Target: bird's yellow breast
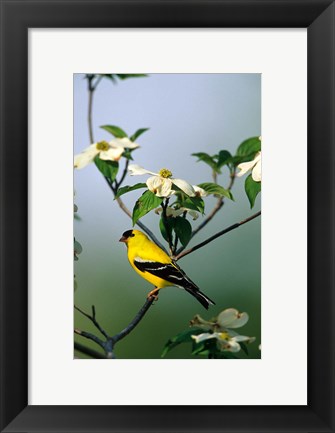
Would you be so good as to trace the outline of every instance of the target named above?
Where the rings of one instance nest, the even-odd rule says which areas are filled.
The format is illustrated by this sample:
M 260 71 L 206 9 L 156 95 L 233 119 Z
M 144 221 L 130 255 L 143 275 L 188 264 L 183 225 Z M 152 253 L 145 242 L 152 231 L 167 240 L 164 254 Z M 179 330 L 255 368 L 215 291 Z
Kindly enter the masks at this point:
M 127 246 L 129 251 L 127 253 L 129 262 L 135 271 L 143 278 L 158 288 L 162 288 L 173 285 L 167 281 L 148 272 L 143 272 L 137 268 L 134 262 L 135 258 L 139 258 L 144 261 L 148 261 L 159 262 L 165 264 L 171 263 L 171 258 L 161 249 L 155 244 L 145 237 L 141 237 L 140 239 L 136 238 L 136 243 L 133 243 L 135 239 L 131 239 Z

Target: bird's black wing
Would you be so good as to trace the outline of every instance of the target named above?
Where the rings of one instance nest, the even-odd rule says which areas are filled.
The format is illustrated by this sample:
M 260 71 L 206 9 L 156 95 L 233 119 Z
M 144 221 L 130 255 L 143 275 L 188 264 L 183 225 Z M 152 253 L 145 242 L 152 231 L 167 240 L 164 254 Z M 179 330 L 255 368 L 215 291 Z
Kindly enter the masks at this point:
M 135 266 L 141 271 L 150 273 L 169 282 L 173 285 L 179 286 L 184 288 L 188 288 L 199 289 L 185 274 L 178 266 L 174 263 L 167 264 L 159 262 L 145 261 L 135 256 L 134 262 Z
M 159 262 L 145 261 L 139 257 L 135 257 L 134 261 L 134 265 L 142 272 L 147 272 L 153 275 L 163 279 L 171 283 L 171 285 L 177 286 L 183 288 L 187 291 L 193 296 L 194 296 L 207 310 L 210 304 L 214 305 L 215 303 L 203 293 L 200 290 L 179 267 L 174 261 L 168 264 Z

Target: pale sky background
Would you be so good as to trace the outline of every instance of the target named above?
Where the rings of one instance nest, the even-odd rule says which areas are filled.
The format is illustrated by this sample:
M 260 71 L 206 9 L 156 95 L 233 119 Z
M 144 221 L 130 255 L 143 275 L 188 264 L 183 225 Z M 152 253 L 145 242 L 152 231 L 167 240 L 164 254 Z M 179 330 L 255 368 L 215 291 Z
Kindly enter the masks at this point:
M 141 148 L 133 152 L 134 163 L 156 172 L 164 167 L 170 169 L 175 177 L 184 179 L 193 184 L 212 181 L 210 168 L 189 155 L 195 152 L 214 154 L 224 149 L 234 153 L 241 142 L 249 137 L 261 135 L 261 74 L 151 74 L 146 78 L 130 79 L 113 84 L 109 79 L 102 79 L 95 93 L 93 109 L 94 141 L 111 140 L 111 135 L 98 127 L 105 124 L 118 125 L 130 135 L 138 129 L 146 127 L 151 128 L 137 140 Z M 258 335 L 257 348 L 260 340 L 260 217 L 181 260 L 179 264 L 209 297 L 218 304 L 208 313 L 188 295 L 175 288 L 167 288 L 151 311 L 123 346 L 119 345 L 119 357 L 159 357 L 159 350 L 168 338 L 187 328 L 188 321 L 197 313 L 208 319 L 227 307 L 235 307 L 250 314 L 249 324 L 245 326 L 245 335 Z M 139 309 L 151 287 L 132 270 L 127 260 L 125 247 L 117 241 L 125 230 L 132 228 L 131 220 L 119 209 L 105 181 L 93 164 L 81 170 L 75 170 L 75 202 L 79 208 L 80 222 L 75 222 L 75 235 L 84 250 L 74 268 L 79 286 L 74 301 L 85 309 L 94 303 L 108 330 L 116 332 L 126 325 Z M 257 198 L 255 207 L 251 210 L 244 190 L 244 177 L 236 180 L 233 191 L 235 202 L 227 200 L 219 215 L 189 245 L 193 245 L 222 229 L 251 215 L 260 209 L 260 197 Z M 78 153 L 90 144 L 87 123 L 88 94 L 86 81 L 83 74 L 75 74 L 74 79 L 74 153 Z M 158 217 L 152 212 L 141 220 L 159 236 Z M 127 205 L 131 210 L 142 190 L 123 196 Z M 123 186 L 145 181 L 147 176 L 127 177 Z M 228 179 L 226 168 L 217 182 L 227 187 Z M 215 205 L 215 198 L 206 198 L 206 213 Z M 132 347 L 135 340 L 141 350 L 133 355 Z M 88 324 L 75 315 L 83 329 L 89 329 Z M 153 327 L 157 348 L 153 348 L 151 337 Z M 175 322 L 171 326 L 171 312 Z M 260 356 L 254 349 L 253 357 Z

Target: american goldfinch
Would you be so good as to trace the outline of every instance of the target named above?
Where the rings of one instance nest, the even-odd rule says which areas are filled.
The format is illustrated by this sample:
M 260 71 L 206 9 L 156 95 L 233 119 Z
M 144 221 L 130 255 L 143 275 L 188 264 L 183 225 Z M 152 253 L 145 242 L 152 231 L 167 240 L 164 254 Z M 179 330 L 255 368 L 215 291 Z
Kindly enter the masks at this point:
M 128 251 L 128 259 L 131 265 L 139 275 L 154 285 L 155 289 L 148 294 L 148 297 L 155 296 L 160 289 L 169 286 L 176 286 L 184 289 L 192 295 L 207 309 L 211 303 L 213 306 L 215 303 L 200 291 L 200 289 L 193 283 L 173 260 L 160 248 L 154 243 L 143 233 L 137 230 L 129 230 L 124 232 L 120 240 L 126 244 Z

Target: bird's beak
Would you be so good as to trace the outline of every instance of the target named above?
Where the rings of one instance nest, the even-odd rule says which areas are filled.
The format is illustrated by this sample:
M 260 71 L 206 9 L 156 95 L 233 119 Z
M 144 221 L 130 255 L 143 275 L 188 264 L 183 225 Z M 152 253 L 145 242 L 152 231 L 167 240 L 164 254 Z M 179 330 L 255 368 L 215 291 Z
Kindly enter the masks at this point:
M 124 236 L 122 236 L 119 240 L 119 242 L 126 242 L 127 240 L 128 239 Z

